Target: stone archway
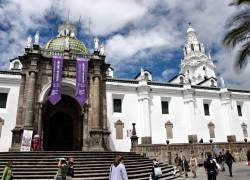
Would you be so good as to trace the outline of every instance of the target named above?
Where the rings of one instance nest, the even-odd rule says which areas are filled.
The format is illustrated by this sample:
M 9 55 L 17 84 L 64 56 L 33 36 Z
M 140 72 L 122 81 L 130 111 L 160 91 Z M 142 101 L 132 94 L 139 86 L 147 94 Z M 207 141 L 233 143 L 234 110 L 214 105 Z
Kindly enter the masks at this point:
M 43 135 L 43 146 L 44 150 L 62 151 L 77 150 L 81 150 L 82 146 L 83 128 L 83 118 L 81 114 L 81 107 L 75 99 L 71 97 L 66 95 L 62 95 L 62 99 L 54 107 L 48 100 L 45 104 L 42 115 Z

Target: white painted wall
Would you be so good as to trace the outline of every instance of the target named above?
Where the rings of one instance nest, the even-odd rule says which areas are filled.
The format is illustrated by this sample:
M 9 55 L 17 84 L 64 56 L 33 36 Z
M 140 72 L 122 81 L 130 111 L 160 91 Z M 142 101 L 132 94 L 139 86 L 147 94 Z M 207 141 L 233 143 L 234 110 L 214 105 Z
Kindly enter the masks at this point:
M 18 102 L 19 93 L 20 79 L 21 79 L 19 75 L 13 75 L 1 74 L 0 83 L 0 92 L 8 92 L 7 104 L 5 109 L 1 108 L 0 109 L 0 117 L 4 120 L 4 124 L 2 128 L 2 131 L 0 139 L 0 151 L 8 151 L 11 145 L 12 135 L 12 134 L 11 130 L 14 129 L 16 121 L 17 106 Z
M 188 135 L 196 134 L 198 138 L 198 142 L 202 137 L 205 142 L 209 142 L 210 138 L 208 126 L 209 122 L 215 123 L 215 138 L 213 138 L 213 142 L 227 142 L 227 135 L 236 135 L 237 141 L 244 141 L 243 133 L 241 125 L 244 121 L 248 126 L 248 133 L 250 133 L 250 104 L 249 97 L 250 93 L 231 92 L 230 100 L 231 104 L 227 108 L 223 105 L 224 101 L 220 95 L 223 91 L 216 89 L 194 89 L 195 93 L 191 96 L 187 95 L 184 97 L 183 93 L 184 89 L 183 87 L 177 87 L 150 85 L 150 101 L 149 106 L 150 112 L 149 114 L 151 122 L 152 140 L 152 144 L 165 144 L 167 139 L 165 123 L 170 120 L 173 124 L 173 139 L 170 139 L 170 143 L 188 143 Z M 141 86 L 138 84 L 107 82 L 107 98 L 108 118 L 110 130 L 111 130 L 112 150 L 125 151 L 129 151 L 131 142 L 129 137 L 124 136 L 124 140 L 116 140 L 114 124 L 120 118 L 124 123 L 124 132 L 132 127 L 132 123 L 135 122 L 136 126 L 137 134 L 140 138 L 143 134 L 144 121 L 140 118 L 140 114 L 145 113 L 139 108 L 140 106 L 138 100 L 140 94 L 137 91 L 136 86 Z M 112 94 L 118 94 L 120 93 L 124 94 L 123 105 L 123 111 L 120 115 L 112 113 Z M 169 115 L 163 115 L 161 109 L 161 98 L 165 99 L 169 99 Z M 210 115 L 205 117 L 203 103 L 208 101 L 210 104 Z M 237 111 L 237 102 L 241 102 L 243 104 L 242 109 L 243 116 L 239 118 Z M 185 103 L 184 102 L 190 99 L 194 100 L 193 104 Z M 193 107 L 194 113 L 190 112 Z M 227 131 L 227 126 L 231 130 Z

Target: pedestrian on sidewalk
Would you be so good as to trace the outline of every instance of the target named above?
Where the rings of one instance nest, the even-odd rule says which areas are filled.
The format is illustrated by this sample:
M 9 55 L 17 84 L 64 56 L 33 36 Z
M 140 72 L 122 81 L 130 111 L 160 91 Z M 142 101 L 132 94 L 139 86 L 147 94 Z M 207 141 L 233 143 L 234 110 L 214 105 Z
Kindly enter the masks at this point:
M 217 172 L 218 172 L 215 160 L 213 158 L 211 153 L 209 153 L 211 152 L 207 153 L 207 158 L 204 162 L 204 167 L 207 174 L 208 180 L 216 180 Z
M 190 164 L 189 162 L 191 169 L 191 170 L 193 174 L 193 178 L 196 178 L 197 177 L 196 170 L 198 165 L 196 156 L 195 156 L 193 152 L 191 159 L 190 157 Z
M 225 158 L 224 151 L 223 152 L 219 152 L 219 159 L 218 163 L 220 164 L 222 171 L 225 171 L 225 167 L 224 166 L 225 162 Z
M 176 154 L 175 161 L 175 166 L 174 175 L 176 175 L 176 171 L 179 170 L 180 176 L 182 176 L 182 172 L 181 161 L 182 161 L 180 157 L 179 158 L 178 154 Z
M 152 180 L 158 180 L 160 176 L 161 178 L 162 174 L 161 168 L 159 163 L 155 158 L 153 161 L 152 174 L 151 172 L 152 175 L 151 176 Z
M 113 163 L 110 168 L 109 180 L 128 180 L 128 178 L 126 170 L 124 163 L 124 157 L 120 155 L 118 155 L 115 159 Z
M 232 165 L 234 161 L 235 163 L 235 160 L 231 153 L 230 153 L 228 149 L 225 154 L 225 162 L 227 165 L 229 169 L 230 178 L 231 177 L 233 177 L 232 172 Z
M 188 173 L 189 165 L 188 161 L 187 161 L 185 156 L 182 157 L 181 165 L 185 175 L 185 178 L 188 178 Z
M 8 161 L 4 168 L 2 178 L 0 179 L 5 180 L 13 180 L 12 169 L 11 170 L 12 166 L 12 161 Z
M 67 180 L 71 180 L 74 176 L 74 158 L 72 157 L 70 157 L 67 162 L 68 167 L 67 176 Z
M 247 154 L 247 158 L 248 166 L 250 166 L 250 150 L 248 150 Z
M 66 162 L 65 158 L 60 158 L 58 164 L 58 168 L 56 176 L 56 180 L 66 180 L 66 178 L 68 170 L 68 166 Z

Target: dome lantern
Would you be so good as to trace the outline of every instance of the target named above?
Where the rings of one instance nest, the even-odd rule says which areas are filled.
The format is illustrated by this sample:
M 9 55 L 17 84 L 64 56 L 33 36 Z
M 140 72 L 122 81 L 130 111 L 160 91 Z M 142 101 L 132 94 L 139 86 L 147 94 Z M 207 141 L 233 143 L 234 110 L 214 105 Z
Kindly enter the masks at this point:
M 84 43 L 77 39 L 76 34 L 77 36 L 77 28 L 71 23 L 67 21 L 60 25 L 58 29 L 58 33 L 57 37 L 53 38 L 46 43 L 45 48 L 45 49 L 53 51 L 62 51 L 66 50 L 72 53 L 81 54 L 87 54 L 88 51 Z

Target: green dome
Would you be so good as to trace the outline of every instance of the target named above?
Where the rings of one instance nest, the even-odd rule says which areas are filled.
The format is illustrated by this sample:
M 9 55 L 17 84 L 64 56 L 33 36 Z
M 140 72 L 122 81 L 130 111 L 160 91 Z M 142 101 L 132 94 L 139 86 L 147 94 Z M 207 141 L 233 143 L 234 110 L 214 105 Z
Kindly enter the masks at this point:
M 75 38 L 72 38 L 67 36 L 60 36 L 62 37 L 57 37 L 53 39 L 49 40 L 45 46 L 45 49 L 52 50 L 56 50 L 63 51 L 67 49 L 65 43 L 65 42 L 67 38 L 68 37 L 69 43 L 69 51 L 73 53 L 81 53 L 85 54 L 87 53 L 87 49 L 85 45 L 82 42 Z
M 77 32 L 77 30 L 73 24 L 69 22 L 66 22 L 59 26 L 58 31 L 58 36 L 48 41 L 45 46 L 45 49 L 55 51 L 61 51 L 68 50 L 72 53 L 76 53 L 87 54 L 87 49 L 85 45 L 80 41 L 76 38 Z

